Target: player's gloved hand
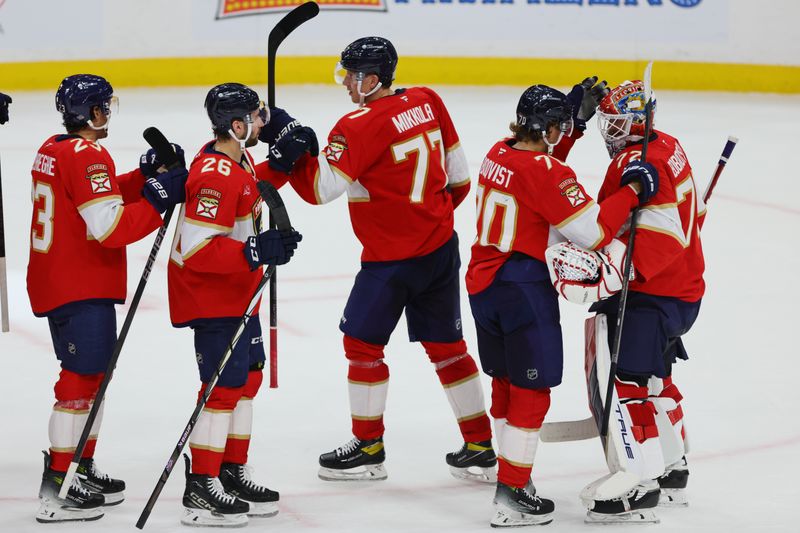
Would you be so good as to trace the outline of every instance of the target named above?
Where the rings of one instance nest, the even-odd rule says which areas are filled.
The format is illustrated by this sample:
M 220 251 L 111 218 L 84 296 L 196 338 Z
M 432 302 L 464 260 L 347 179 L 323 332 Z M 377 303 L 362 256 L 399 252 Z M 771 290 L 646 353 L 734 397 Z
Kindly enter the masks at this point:
M 145 198 L 159 213 L 163 213 L 169 208 L 177 204 L 185 201 L 185 186 L 188 173 L 186 169 L 181 167 L 177 167 L 160 173 L 157 172 L 146 180 L 142 193 Z
M 631 161 L 624 168 L 621 178 L 621 185 L 638 184 L 640 188 L 637 192 L 640 206 L 648 201 L 658 192 L 659 184 L 659 175 L 657 169 L 650 163 L 638 161 Z
M 610 91 L 605 80 L 598 83 L 598 76 L 593 76 L 584 79 L 580 84 L 575 85 L 571 91 L 567 95 L 568 102 L 572 105 L 573 113 L 573 118 L 576 128 L 582 131 L 586 129 L 586 122 L 593 117 L 600 102 Z
M 319 145 L 315 132 L 310 127 L 304 126 L 300 126 L 292 129 L 278 139 L 270 148 L 269 167 L 273 169 L 284 173 L 289 174 L 297 160 L 307 151 L 312 157 L 316 157 L 319 153 Z
M 282 231 L 271 229 L 254 236 L 249 237 L 244 246 L 244 255 L 252 271 L 263 264 L 280 265 L 288 263 L 299 243 L 302 239 L 302 235 L 294 229 L 287 231 Z
M 5 124 L 9 120 L 8 105 L 13 102 L 10 96 L 0 93 L 0 124 Z
M 158 173 L 158 169 L 164 165 L 158 158 L 155 149 L 151 148 L 140 157 L 139 167 L 143 175 L 147 178 L 153 177 L 154 175 Z M 173 143 L 171 145 L 178 157 L 180 166 L 186 168 L 184 152 L 180 145 Z
M 300 122 L 291 116 L 283 109 L 271 106 L 269 116 L 269 121 L 261 130 L 258 137 L 261 142 L 268 143 L 271 147 L 276 141 L 290 130 L 301 126 Z

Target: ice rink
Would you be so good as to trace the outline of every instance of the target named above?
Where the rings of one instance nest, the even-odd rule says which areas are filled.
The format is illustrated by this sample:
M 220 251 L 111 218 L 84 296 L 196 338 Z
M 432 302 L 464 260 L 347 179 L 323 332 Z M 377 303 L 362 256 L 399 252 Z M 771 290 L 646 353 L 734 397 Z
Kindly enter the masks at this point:
M 657 63 L 654 78 L 659 103 L 655 126 L 681 139 L 700 189 L 704 189 L 729 133 L 742 139 L 710 203 L 703 234 L 708 288 L 698 322 L 685 339 L 691 360 L 675 366 L 674 377 L 683 394 L 691 447 L 688 509 L 659 509 L 660 525 L 640 527 L 663 532 L 800 531 L 795 507 L 800 499 L 800 393 L 797 387 L 800 354 L 794 333 L 800 266 L 800 183 L 795 156 L 800 96 L 658 92 Z M 345 361 L 337 324 L 359 263 L 360 246 L 351 231 L 345 198 L 325 206 L 309 206 L 286 187 L 283 196 L 293 223 L 305 237 L 292 263 L 279 269 L 280 309 L 280 389 L 263 388 L 257 398 L 250 460 L 256 479 L 281 492 L 279 516 L 252 520 L 248 528 L 268 531 L 385 532 L 488 532 L 494 486 L 464 484 L 450 477 L 443 455 L 461 446 L 460 436 L 443 392 L 421 346 L 409 343 L 402 323 L 385 351 L 392 375 L 386 417 L 387 481 L 363 484 L 336 484 L 317 479 L 317 456 L 350 440 Z M 0 532 L 57 531 L 131 531 L 195 404 L 198 380 L 190 329 L 172 329 L 167 309 L 166 264 L 173 226 L 146 290 L 109 389 L 97 457 L 101 469 L 128 482 L 127 499 L 98 522 L 47 526 L 34 522 L 42 465 L 41 450 L 48 447 L 47 425 L 58 368 L 45 320 L 32 316 L 25 287 L 31 209 L 30 168 L 37 149 L 47 136 L 63 131 L 50 92 L 14 93 L 10 123 L 0 127 L 0 148 L 12 332 L 0 335 L 0 372 L 5 406 L 0 417 Z M 203 104 L 206 89 L 120 90 L 119 113 L 113 117 L 109 138 L 104 141 L 121 172 L 133 169 L 146 146 L 140 132 L 153 124 L 192 155 L 211 135 Z M 605 473 L 600 443 L 597 439 L 565 444 L 540 444 L 532 476 L 539 492 L 557 504 L 550 532 L 589 530 L 578 495 L 581 487 Z M 486 150 L 506 132 L 522 88 L 437 87 L 454 118 L 475 179 Z M 548 422 L 588 417 L 583 371 L 582 322 L 587 310 L 562 301 L 565 354 L 564 384 L 554 389 Z M 325 86 L 278 86 L 277 102 L 324 138 L 338 117 L 352 109 L 343 87 Z M 577 143 L 568 161 L 591 192 L 595 194 L 609 160 L 593 120 L 586 137 Z M 146 531 L 180 531 L 183 466 L 176 467 L 148 523 Z M 464 264 L 475 232 L 473 195 L 455 212 Z M 152 235 L 129 249 L 129 288 L 132 295 L 154 239 Z M 477 356 L 474 327 L 463 291 L 464 329 L 469 346 Z M 607 527 L 602 531 L 631 530 L 638 526 Z M 122 322 L 128 307 L 119 307 L 118 324 Z M 264 157 L 262 145 L 252 153 Z

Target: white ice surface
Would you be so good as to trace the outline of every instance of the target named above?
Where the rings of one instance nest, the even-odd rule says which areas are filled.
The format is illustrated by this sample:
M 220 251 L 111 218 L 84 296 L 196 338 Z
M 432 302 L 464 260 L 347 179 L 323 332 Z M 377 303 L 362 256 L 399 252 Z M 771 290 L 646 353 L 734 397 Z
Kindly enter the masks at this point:
M 793 96 L 659 92 L 657 126 L 681 139 L 700 185 L 708 181 L 728 133 L 742 138 L 711 202 L 704 232 L 708 289 L 698 322 L 685 339 L 692 360 L 676 365 L 675 378 L 682 391 L 692 446 L 689 508 L 658 510 L 662 522 L 652 531 L 796 531 L 800 453 L 797 376 L 800 351 L 794 343 L 794 307 L 798 301 L 800 185 L 795 154 L 800 98 Z M 282 493 L 278 517 L 251 521 L 249 527 L 273 531 L 450 531 L 459 533 L 488 531 L 493 486 L 466 485 L 450 477 L 443 454 L 460 446 L 460 436 L 434 372 L 420 346 L 409 344 L 401 323 L 386 350 L 392 375 L 386 418 L 387 481 L 369 484 L 338 484 L 317 480 L 317 456 L 350 439 L 344 358 L 337 323 L 357 268 L 360 248 L 350 229 L 345 199 L 320 207 L 308 206 L 288 190 L 283 194 L 294 225 L 305 235 L 295 259 L 280 271 L 280 389 L 263 388 L 256 401 L 251 460 L 257 479 Z M 4 390 L 0 424 L 0 531 L 130 531 L 193 409 L 198 382 L 190 331 L 169 326 L 165 270 L 167 251 L 162 249 L 110 386 L 97 456 L 101 468 L 128 483 L 127 500 L 98 522 L 44 527 L 34 522 L 42 462 L 39 450 L 48 448 L 47 423 L 58 369 L 45 320 L 32 317 L 25 288 L 30 213 L 30 167 L 37 148 L 48 135 L 61 131 L 51 92 L 14 93 L 10 123 L 0 127 L 0 138 L 12 332 L 0 335 L 0 379 Z M 121 172 L 132 168 L 146 146 L 140 135 L 144 128 L 154 124 L 191 154 L 210 136 L 203 104 L 205 89 L 170 90 L 119 90 L 121 106 L 106 142 Z M 586 530 L 578 494 L 582 487 L 605 472 L 599 441 L 540 445 L 533 476 L 539 492 L 556 502 L 555 521 L 546 528 L 551 532 Z M 507 131 L 521 88 L 440 87 L 440 91 L 454 118 L 474 176 L 487 149 Z M 583 373 L 582 332 L 583 308 L 562 304 L 565 345 L 564 383 L 554 390 L 548 421 L 588 417 Z M 352 109 L 341 87 L 329 86 L 279 86 L 277 101 L 324 137 L 337 118 Z M 590 191 L 596 192 L 608 160 L 593 121 L 588 136 L 576 145 L 569 161 Z M 182 465 L 175 469 L 146 527 L 148 531 L 178 531 L 183 478 Z M 466 265 L 475 228 L 472 197 L 456 213 L 463 261 Z M 129 248 L 129 288 L 132 295 L 152 243 L 152 236 Z M 474 354 L 477 344 L 466 298 L 462 292 L 465 335 Z M 120 325 L 127 308 L 117 310 Z

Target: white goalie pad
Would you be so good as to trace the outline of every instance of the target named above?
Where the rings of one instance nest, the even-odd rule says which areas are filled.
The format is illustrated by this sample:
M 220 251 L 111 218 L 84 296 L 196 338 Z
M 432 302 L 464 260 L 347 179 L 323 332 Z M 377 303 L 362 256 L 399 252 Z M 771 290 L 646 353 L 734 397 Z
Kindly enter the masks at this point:
M 656 478 L 664 473 L 664 461 L 660 444 L 658 438 L 650 438 L 641 443 L 634 438 L 631 417 L 626 405 L 620 402 L 616 390 L 613 390 L 611 411 L 607 439 L 602 439 L 607 463 L 612 476 L 589 485 L 585 490 L 588 497 L 591 491 L 602 491 L 595 499 L 608 499 L 622 496 L 632 489 L 638 483 Z M 603 314 L 598 314 L 586 320 L 585 329 L 585 366 L 590 409 L 599 427 L 603 416 L 603 408 L 608 382 L 611 360 L 608 344 L 607 317 Z M 623 471 L 626 475 L 613 475 Z M 616 495 L 610 494 L 619 491 Z
M 615 294 L 622 288 L 623 269 L 626 247 L 621 241 L 614 239 L 605 247 L 597 251 L 587 250 L 569 241 L 555 244 L 546 249 L 545 257 L 551 280 L 558 293 L 570 302 L 581 304 L 591 303 Z

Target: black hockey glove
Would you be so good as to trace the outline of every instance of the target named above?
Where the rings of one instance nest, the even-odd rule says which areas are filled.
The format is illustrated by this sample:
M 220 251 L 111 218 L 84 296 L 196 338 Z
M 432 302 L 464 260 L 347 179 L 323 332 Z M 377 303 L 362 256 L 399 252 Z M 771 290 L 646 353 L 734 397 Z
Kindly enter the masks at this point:
M 244 246 L 244 255 L 252 271 L 256 269 L 263 264 L 282 265 L 288 263 L 302 238 L 301 234 L 294 229 L 282 232 L 275 229 L 271 229 L 254 236 L 249 237 Z
M 319 153 L 319 145 L 314 131 L 310 127 L 304 126 L 299 126 L 289 131 L 277 140 L 270 148 L 269 167 L 275 170 L 287 174 L 291 173 L 293 167 L 296 162 L 304 153 L 308 152 L 312 157 L 316 157 Z
M 651 163 L 636 161 L 631 161 L 624 168 L 621 178 L 621 185 L 624 186 L 635 182 L 641 185 L 641 192 L 638 194 L 640 206 L 644 204 L 652 198 L 658 192 L 659 184 L 659 175 L 657 170 Z
M 582 131 L 586 129 L 586 122 L 593 117 L 600 102 L 610 91 L 605 80 L 598 83 L 598 76 L 593 76 L 585 79 L 579 84 L 575 85 L 571 91 L 567 95 L 568 102 L 572 105 L 573 113 L 573 118 L 576 128 Z
M 158 169 L 164 165 L 158 158 L 155 149 L 151 148 L 140 157 L 139 167 L 143 175 L 147 178 L 153 177 L 158 173 Z M 180 145 L 173 143 L 171 145 L 178 157 L 180 166 L 186 168 L 184 152 Z
M 0 124 L 5 124 L 9 119 L 8 105 L 13 102 L 10 96 L 0 93 Z
M 288 114 L 285 110 L 275 107 L 271 107 L 269 121 L 261 130 L 258 137 L 261 142 L 267 143 L 271 146 L 290 130 L 301 126 L 300 122 Z
M 146 180 L 142 193 L 145 198 L 160 213 L 164 213 L 167 209 L 185 201 L 185 186 L 188 173 L 186 169 L 181 167 L 177 167 L 162 173 L 157 172 Z

